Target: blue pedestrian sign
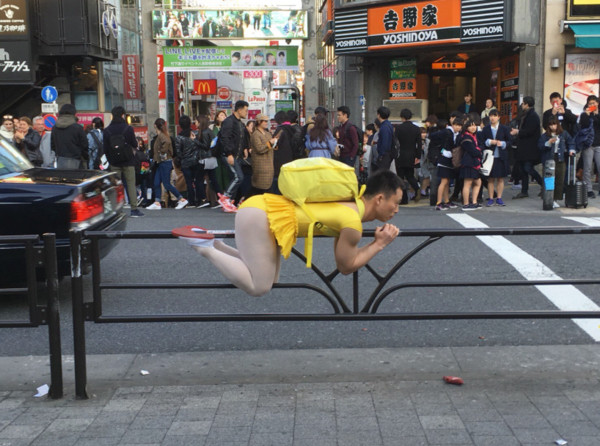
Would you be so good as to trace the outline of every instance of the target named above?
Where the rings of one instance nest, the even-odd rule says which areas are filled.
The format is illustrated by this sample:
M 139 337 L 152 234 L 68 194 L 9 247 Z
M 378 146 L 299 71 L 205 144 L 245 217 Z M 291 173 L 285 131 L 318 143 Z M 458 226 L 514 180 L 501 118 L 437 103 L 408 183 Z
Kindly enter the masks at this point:
M 48 103 L 55 102 L 58 96 L 58 93 L 56 88 L 52 86 L 47 86 L 42 89 L 41 95 L 43 100 Z

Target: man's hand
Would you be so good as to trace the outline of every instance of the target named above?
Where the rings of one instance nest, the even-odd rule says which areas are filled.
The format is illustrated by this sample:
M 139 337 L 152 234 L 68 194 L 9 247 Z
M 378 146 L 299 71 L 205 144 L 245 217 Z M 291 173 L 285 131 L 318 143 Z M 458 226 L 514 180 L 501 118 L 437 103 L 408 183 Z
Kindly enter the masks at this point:
M 227 156 L 227 161 L 229 165 L 233 166 L 235 161 L 233 155 L 232 156 L 231 154 Z
M 518 134 L 519 130 L 517 129 L 512 129 L 510 133 L 512 136 L 513 134 L 513 136 Z
M 375 231 L 375 243 L 382 247 L 382 248 L 388 245 L 395 240 L 399 233 L 399 229 L 394 225 L 386 223 L 381 227 L 377 227 Z

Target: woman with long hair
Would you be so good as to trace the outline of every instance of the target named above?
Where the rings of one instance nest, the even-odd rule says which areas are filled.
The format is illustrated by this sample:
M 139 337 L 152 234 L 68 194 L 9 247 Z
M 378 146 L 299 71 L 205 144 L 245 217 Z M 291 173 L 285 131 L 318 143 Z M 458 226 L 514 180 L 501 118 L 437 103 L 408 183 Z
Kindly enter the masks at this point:
M 154 153 L 153 158 L 157 165 L 154 177 L 155 203 L 145 209 L 158 210 L 163 209 L 160 203 L 161 191 L 161 183 L 166 190 L 170 192 L 176 197 L 178 201 L 176 209 L 182 209 L 189 203 L 170 182 L 171 171 L 173 168 L 173 148 L 167 125 L 164 119 L 159 118 L 155 121 L 154 126 L 157 136 L 154 146 Z
M 305 140 L 305 145 L 309 152 L 308 157 L 322 157 L 331 158 L 335 151 L 337 143 L 329 127 L 325 116 L 318 114 L 315 119 L 314 125 L 312 127 L 307 133 Z
M 555 172 L 554 199 L 553 208 L 561 207 L 558 201 L 563 199 L 563 194 L 565 178 L 567 157 L 574 157 L 576 151 L 575 146 L 575 140 L 570 136 L 569 132 L 564 131 L 557 117 L 553 115 L 549 118 L 547 129 L 541 136 L 538 142 L 538 147 L 541 152 L 541 156 L 542 166 L 548 160 L 554 159 L 555 163 Z M 575 162 L 574 158 L 570 162 Z
M 218 166 L 216 169 L 216 176 L 221 190 L 226 190 L 230 183 L 229 170 L 228 166 L 224 165 L 219 157 L 217 157 Z M 210 127 L 213 133 L 214 137 L 218 136 L 223 121 L 227 118 L 227 114 L 223 109 L 217 113 L 213 122 Z
M 2 121 L 0 128 L 0 135 L 1 135 L 10 141 L 14 140 L 15 126 L 14 128 L 13 117 L 10 115 L 4 115 Z
M 209 179 L 209 186 L 208 197 L 211 197 L 211 191 L 216 195 L 217 193 L 221 193 L 222 191 L 217 180 L 217 167 L 218 165 L 217 158 L 212 155 L 210 148 L 214 135 L 213 131 L 209 127 L 209 118 L 206 116 L 198 116 L 195 120 L 197 128 L 197 138 L 200 143 L 201 150 L 205 150 L 210 156 L 200 161 L 200 165 L 203 169 L 203 175 L 201 176 L 207 175 Z M 210 200 L 198 204 L 197 208 L 202 208 L 213 204 Z M 216 200 L 213 205 L 216 206 Z

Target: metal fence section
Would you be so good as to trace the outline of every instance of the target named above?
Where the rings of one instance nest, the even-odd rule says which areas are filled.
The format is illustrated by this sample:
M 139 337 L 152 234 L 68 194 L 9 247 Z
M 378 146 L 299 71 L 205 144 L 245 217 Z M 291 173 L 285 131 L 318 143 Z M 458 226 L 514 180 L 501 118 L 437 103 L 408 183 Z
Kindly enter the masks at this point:
M 203 321 L 207 322 L 224 321 L 277 321 L 406 320 L 469 319 L 540 319 L 569 318 L 600 318 L 600 311 L 564 311 L 558 310 L 540 311 L 414 312 L 410 313 L 396 312 L 380 313 L 379 308 L 386 298 L 403 289 L 422 287 L 446 288 L 554 285 L 579 285 L 600 284 L 600 279 L 522 280 L 467 282 L 408 282 L 390 286 L 390 281 L 407 262 L 430 245 L 446 237 L 572 235 L 600 235 L 600 228 L 588 227 L 578 228 L 556 227 L 530 227 L 523 228 L 431 229 L 400 231 L 399 238 L 425 238 L 419 244 L 396 262 L 385 275 L 381 275 L 368 265 L 364 269 L 376 279 L 376 286 L 361 307 L 359 292 L 359 275 L 356 271 L 352 276 L 352 302 L 345 300 L 332 282 L 339 273 L 336 269 L 327 275 L 313 261 L 312 270 L 321 282 L 320 286 L 313 283 L 276 283 L 273 288 L 304 289 L 313 291 L 325 298 L 331 308 L 331 313 L 219 313 L 104 315 L 102 305 L 102 290 L 145 289 L 231 289 L 234 285 L 219 283 L 110 283 L 102 281 L 99 245 L 103 239 L 173 239 L 169 231 L 119 232 L 81 232 L 75 231 L 71 232 L 73 313 L 75 352 L 76 396 L 86 399 L 85 320 L 100 323 L 165 322 Z M 81 269 L 83 254 L 92 262 L 92 302 L 84 300 Z M 218 238 L 234 238 L 233 231 L 214 235 Z M 374 238 L 374 230 L 363 231 L 363 238 Z M 306 261 L 304 255 L 294 248 L 292 252 L 302 261 Z M 82 244 L 84 237 L 90 243 Z
M 49 348 L 51 383 L 48 395 L 52 399 L 63 398 L 62 364 L 59 308 L 59 292 L 55 234 L 43 234 L 43 245 L 39 245 L 40 239 L 38 235 L 6 236 L 0 236 L 0 243 L 8 249 L 24 249 L 26 276 L 25 287 L 4 288 L 0 289 L 0 295 L 19 295 L 26 296 L 28 307 L 29 318 L 22 320 L 0 320 L 0 328 L 29 327 L 35 328 L 44 325 L 48 325 Z M 41 304 L 39 300 L 37 274 L 35 270 L 39 267 L 44 267 L 45 281 L 46 305 Z

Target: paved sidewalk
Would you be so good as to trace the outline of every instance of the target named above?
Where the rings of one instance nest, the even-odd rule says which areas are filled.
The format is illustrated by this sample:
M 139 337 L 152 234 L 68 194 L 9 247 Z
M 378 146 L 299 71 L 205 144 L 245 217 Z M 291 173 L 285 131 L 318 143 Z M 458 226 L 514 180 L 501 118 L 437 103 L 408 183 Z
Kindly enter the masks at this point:
M 296 350 L 288 351 L 213 352 L 129 355 L 92 355 L 87 358 L 89 400 L 75 400 L 72 357 L 64 357 L 65 399 L 34 398 L 35 388 L 49 381 L 48 357 L 22 357 L 0 358 L 0 446 L 25 445 L 258 445 L 362 446 L 385 445 L 551 445 L 562 438 L 570 445 L 600 445 L 600 345 L 573 346 L 471 347 L 445 348 Z M 458 375 L 466 381 L 462 387 L 443 383 L 443 375 Z

